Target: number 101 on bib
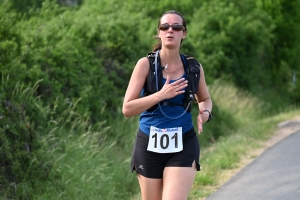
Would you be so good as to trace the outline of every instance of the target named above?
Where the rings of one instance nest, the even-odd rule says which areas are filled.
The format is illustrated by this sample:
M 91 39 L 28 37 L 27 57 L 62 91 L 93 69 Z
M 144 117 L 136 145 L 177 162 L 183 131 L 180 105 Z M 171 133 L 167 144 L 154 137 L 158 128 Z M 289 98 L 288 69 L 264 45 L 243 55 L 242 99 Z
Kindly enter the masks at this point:
M 183 147 L 182 134 L 182 127 L 168 128 L 162 129 L 151 126 L 150 128 L 150 132 L 148 146 L 147 150 L 150 151 L 160 153 L 173 153 L 182 151 Z

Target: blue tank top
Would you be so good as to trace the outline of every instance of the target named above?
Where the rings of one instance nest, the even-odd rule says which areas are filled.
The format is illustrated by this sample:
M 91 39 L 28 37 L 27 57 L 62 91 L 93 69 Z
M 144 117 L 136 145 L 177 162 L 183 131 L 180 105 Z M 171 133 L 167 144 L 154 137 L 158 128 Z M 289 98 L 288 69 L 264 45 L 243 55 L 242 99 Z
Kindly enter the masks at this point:
M 190 112 L 186 112 L 184 115 L 179 118 L 175 119 L 170 119 L 164 116 L 161 112 L 158 106 L 155 110 L 151 112 L 145 111 L 140 115 L 140 127 L 141 131 L 148 135 L 150 134 L 150 127 L 152 126 L 163 129 L 164 128 L 182 127 L 182 132 L 184 133 L 190 130 L 193 126 L 192 117 Z M 161 105 L 161 108 L 164 113 L 168 116 L 172 118 L 175 118 L 181 115 L 185 110 L 185 108 L 181 106 L 165 106 Z M 178 95 L 173 98 L 164 100 L 164 101 L 169 102 L 171 102 L 182 103 L 184 99 L 184 94 L 179 94 L 181 95 Z M 167 79 L 163 78 L 163 84 L 165 84 L 166 80 Z M 170 83 L 177 81 L 175 80 L 170 80 Z M 182 76 L 185 77 L 185 74 Z

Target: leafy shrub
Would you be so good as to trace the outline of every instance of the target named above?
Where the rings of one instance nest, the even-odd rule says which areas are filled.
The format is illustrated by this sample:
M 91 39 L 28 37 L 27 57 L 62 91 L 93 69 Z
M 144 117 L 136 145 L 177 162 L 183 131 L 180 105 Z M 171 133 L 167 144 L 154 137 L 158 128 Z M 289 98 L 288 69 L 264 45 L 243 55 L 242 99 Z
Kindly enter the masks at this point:
M 34 92 L 35 88 L 25 88 L 24 85 L 16 84 L 15 88 L 8 88 L 9 78 L 2 80 L 0 100 L 1 103 L 0 108 L 0 154 L 1 157 L 0 162 L 0 183 L 1 181 L 0 195 L 9 198 L 22 197 L 22 199 L 32 199 L 32 191 L 29 189 L 35 187 L 35 180 L 42 180 L 46 178 L 49 170 L 49 166 L 46 161 L 47 160 L 46 155 L 40 154 L 39 150 L 44 147 L 40 140 L 40 136 L 38 130 L 38 124 L 32 120 L 31 116 L 38 115 L 37 111 L 37 107 L 40 103 L 34 96 Z

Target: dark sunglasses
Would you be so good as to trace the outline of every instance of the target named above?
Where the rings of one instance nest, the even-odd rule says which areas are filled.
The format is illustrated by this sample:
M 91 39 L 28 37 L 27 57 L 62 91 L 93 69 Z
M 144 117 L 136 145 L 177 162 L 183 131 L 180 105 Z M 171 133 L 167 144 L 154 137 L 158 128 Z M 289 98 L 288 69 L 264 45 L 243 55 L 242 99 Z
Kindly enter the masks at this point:
M 180 31 L 185 30 L 185 27 L 183 25 L 177 24 L 170 25 L 168 24 L 160 24 L 159 29 L 160 30 L 164 31 L 169 29 L 171 26 L 173 30 L 176 31 Z

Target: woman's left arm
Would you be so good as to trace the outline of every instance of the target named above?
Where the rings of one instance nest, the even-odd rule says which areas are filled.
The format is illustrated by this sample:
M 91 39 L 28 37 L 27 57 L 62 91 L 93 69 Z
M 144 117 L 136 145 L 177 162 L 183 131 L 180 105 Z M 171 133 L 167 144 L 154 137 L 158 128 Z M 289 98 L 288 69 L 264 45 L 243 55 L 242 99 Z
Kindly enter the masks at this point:
M 198 131 L 199 135 L 203 130 L 202 125 L 203 124 L 209 120 L 210 112 L 211 114 L 212 110 L 213 104 L 208 91 L 206 84 L 204 72 L 204 71 L 201 65 L 200 72 L 200 78 L 198 90 L 196 97 L 198 103 L 199 111 L 197 118 Z

